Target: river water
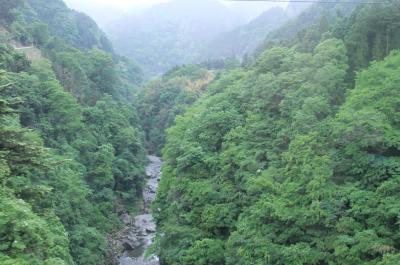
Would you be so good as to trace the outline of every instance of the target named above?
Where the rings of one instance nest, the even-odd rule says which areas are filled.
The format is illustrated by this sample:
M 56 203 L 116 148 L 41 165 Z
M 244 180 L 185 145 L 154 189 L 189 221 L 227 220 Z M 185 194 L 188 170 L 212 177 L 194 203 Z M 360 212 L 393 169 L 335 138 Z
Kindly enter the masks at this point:
M 154 200 L 161 174 L 162 161 L 159 157 L 153 156 L 148 156 L 150 163 L 146 169 L 147 181 L 144 190 L 143 190 L 144 206 L 141 214 L 134 217 L 132 224 L 130 233 L 137 239 L 137 245 L 131 250 L 126 250 L 119 261 L 119 265 L 160 265 L 157 256 L 152 256 L 145 260 L 145 252 L 151 244 L 154 238 L 156 229 L 156 225 L 150 212 L 150 206 L 152 201 Z

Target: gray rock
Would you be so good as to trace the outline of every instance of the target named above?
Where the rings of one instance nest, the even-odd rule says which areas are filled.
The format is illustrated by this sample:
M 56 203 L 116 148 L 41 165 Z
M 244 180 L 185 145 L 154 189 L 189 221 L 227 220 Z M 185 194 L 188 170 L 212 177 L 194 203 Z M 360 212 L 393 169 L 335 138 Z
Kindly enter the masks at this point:
M 135 247 L 132 243 L 131 241 L 125 240 L 122 244 L 125 250 L 134 250 L 135 248 Z
M 152 242 L 156 229 L 156 225 L 151 214 L 149 214 L 151 204 L 155 197 L 160 179 L 160 175 L 162 164 L 162 162 L 160 158 L 153 156 L 147 156 L 151 162 L 150 165 L 146 168 L 147 182 L 143 194 L 144 206 L 141 214 L 133 218 L 128 215 L 122 215 L 122 220 L 126 228 L 118 233 L 123 236 L 118 239 L 118 240 L 125 250 L 122 256 L 119 257 L 119 265 L 159 265 L 158 257 L 153 256 L 149 259 L 145 259 L 144 256 L 145 252 Z
M 125 213 L 124 215 L 123 213 L 121 220 L 122 218 L 122 222 L 126 225 L 130 225 L 132 222 L 133 221 L 131 216 Z

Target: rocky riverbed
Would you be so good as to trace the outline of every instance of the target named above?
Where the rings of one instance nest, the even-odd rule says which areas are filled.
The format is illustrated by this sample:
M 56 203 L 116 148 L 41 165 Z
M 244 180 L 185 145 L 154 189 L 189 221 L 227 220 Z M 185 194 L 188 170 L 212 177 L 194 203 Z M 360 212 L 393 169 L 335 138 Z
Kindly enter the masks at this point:
M 151 244 L 156 232 L 156 226 L 150 211 L 151 202 L 154 200 L 161 174 L 162 161 L 159 157 L 153 156 L 148 156 L 150 163 L 146 169 L 147 181 L 143 193 L 143 207 L 140 215 L 133 217 L 126 214 L 122 218 L 125 225 L 125 228 L 117 233 L 110 241 L 113 246 L 114 244 L 114 252 L 124 253 L 115 264 L 124 265 L 160 265 L 157 256 L 152 256 L 145 260 L 145 252 Z

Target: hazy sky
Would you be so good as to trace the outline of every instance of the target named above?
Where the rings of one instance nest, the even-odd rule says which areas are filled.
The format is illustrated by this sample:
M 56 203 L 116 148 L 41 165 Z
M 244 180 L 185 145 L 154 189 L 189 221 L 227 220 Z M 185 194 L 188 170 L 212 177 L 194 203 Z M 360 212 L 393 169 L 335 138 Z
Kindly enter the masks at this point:
M 168 0 L 65 0 L 66 3 L 73 7 L 90 6 L 107 6 L 119 9 L 129 9 L 144 5 L 148 6 L 163 2 L 170 1 Z M 232 3 L 228 1 L 220 0 L 222 2 L 226 4 L 232 4 Z M 254 3 L 249 3 L 248 1 L 247 5 L 254 5 Z
M 66 3 L 71 7 L 78 9 L 83 8 L 85 9 L 89 7 L 92 8 L 99 7 L 97 8 L 106 7 L 110 7 L 114 9 L 124 10 L 128 10 L 136 7 L 145 6 L 149 6 L 158 3 L 167 1 L 169 0 L 65 0 Z
M 133 12 L 142 10 L 150 6 L 164 1 L 162 0 L 64 0 L 68 6 L 72 8 L 86 13 L 96 20 L 99 25 L 103 26 L 117 19 L 125 13 L 129 11 L 129 12 Z
M 77 10 L 85 12 L 91 16 L 102 26 L 116 19 L 128 11 L 133 13 L 138 12 L 155 4 L 170 1 L 168 0 L 64 0 L 68 6 Z M 234 5 L 234 10 L 248 20 L 255 17 L 257 15 L 273 6 L 283 6 L 286 4 L 278 3 L 254 2 L 231 2 L 222 0 L 218 0 L 227 5 Z

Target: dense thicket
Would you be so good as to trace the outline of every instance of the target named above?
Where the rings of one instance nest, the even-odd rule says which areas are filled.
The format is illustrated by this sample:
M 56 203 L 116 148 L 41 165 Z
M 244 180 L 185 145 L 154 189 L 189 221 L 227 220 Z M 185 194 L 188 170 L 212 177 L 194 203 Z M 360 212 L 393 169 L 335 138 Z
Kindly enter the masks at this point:
M 173 68 L 161 77 L 151 82 L 140 91 L 137 97 L 138 104 L 138 111 L 142 127 L 145 133 L 147 149 L 150 153 L 155 153 L 160 154 L 165 142 L 165 130 L 173 125 L 176 116 L 184 113 L 188 106 L 194 103 L 204 91 L 205 87 L 214 79 L 214 74 L 200 66 L 192 65 Z
M 359 0 L 357 1 L 343 1 L 348 3 L 342 4 L 338 3 L 313 5 L 295 19 L 289 22 L 284 26 L 268 35 L 265 40 L 256 53 L 257 56 L 266 49 L 276 46 L 293 47 L 302 52 L 311 52 L 320 41 L 328 35 L 343 40 L 346 46 L 349 58 L 350 72 L 352 73 L 368 66 L 369 62 L 373 60 L 381 60 L 388 55 L 391 50 L 396 49 L 400 47 L 398 30 L 399 32 L 400 27 L 398 23 L 400 16 L 398 12 L 399 6 L 398 1 L 390 1 L 386 4 L 376 5 L 357 5 L 356 2 L 363 2 Z M 354 74 L 350 77 L 354 80 Z
M 398 48 L 400 6 L 394 1 L 388 4 L 356 7 L 348 16 L 335 15 L 328 24 L 321 18 L 299 32 L 296 38 L 277 45 L 271 45 L 259 55 L 250 67 L 230 71 L 215 80 L 197 103 L 176 120 L 176 125 L 168 130 L 167 142 L 163 154 L 165 161 L 160 188 L 154 207 L 159 228 L 156 245 L 163 264 L 275 264 L 369 264 L 390 265 L 398 264 L 400 247 L 399 209 L 400 165 L 400 94 L 399 89 L 400 53 L 389 51 Z M 336 14 L 336 6 L 326 6 L 330 14 Z M 366 69 L 372 60 L 381 60 L 387 56 L 383 61 L 373 63 Z M 354 79 L 354 71 L 363 69 Z
M 61 0 L 55 0 L 51 1 L 45 0 L 20 0 L 21 4 L 11 12 L 14 18 L 10 27 L 14 34 L 19 37 L 24 41 L 34 41 L 38 44 L 44 44 L 44 38 L 47 32 L 51 37 L 55 37 L 72 46 L 78 48 L 90 49 L 95 47 L 110 52 L 113 48 L 103 32 L 101 32 L 95 22 L 89 17 L 82 13 L 68 9 L 65 3 Z
M 143 184 L 145 157 L 143 138 L 135 108 L 129 101 L 132 97 L 134 89 L 141 79 L 140 69 L 130 62 L 111 53 L 111 46 L 94 22 L 84 15 L 69 10 L 62 1 L 5 1 L 0 1 L 2 15 L 3 39 L 4 43 L 0 44 L 0 125 L 0 263 L 17 265 L 83 264 L 88 265 L 108 264 L 107 258 L 108 244 L 105 237 L 120 226 L 118 215 L 123 211 L 133 210 L 140 201 Z M 24 54 L 15 50 L 12 46 L 29 46 L 22 50 L 29 53 L 32 44 L 41 49 L 41 56 L 32 61 L 28 60 Z

